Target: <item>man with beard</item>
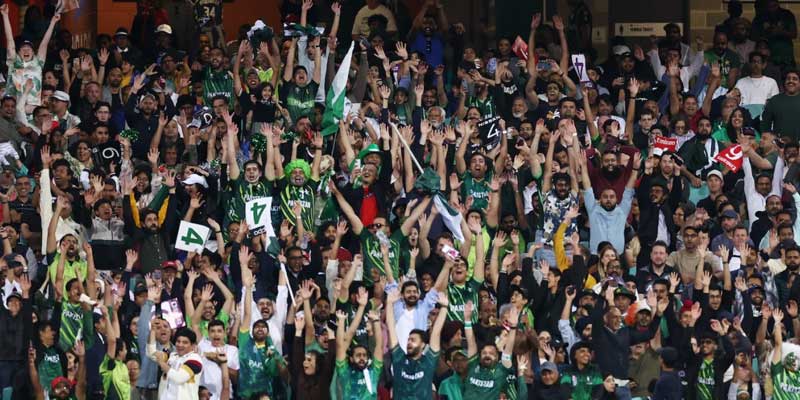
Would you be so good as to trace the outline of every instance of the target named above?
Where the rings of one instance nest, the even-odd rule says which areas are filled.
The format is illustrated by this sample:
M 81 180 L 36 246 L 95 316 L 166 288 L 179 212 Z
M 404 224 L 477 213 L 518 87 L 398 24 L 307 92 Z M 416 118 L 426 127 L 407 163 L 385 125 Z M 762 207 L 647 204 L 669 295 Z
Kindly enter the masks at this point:
M 426 1 L 414 19 L 411 29 L 408 35 L 409 49 L 412 52 L 418 52 L 428 65 L 436 67 L 444 64 L 445 39 L 442 35 L 446 35 L 449 26 L 442 2 L 437 1 Z
M 702 229 L 692 225 L 688 225 L 684 227 L 682 235 L 684 246 L 682 249 L 670 253 L 666 261 L 667 266 L 674 268 L 684 279 L 684 282 L 688 284 L 693 282 L 700 255 L 698 248 L 701 243 L 700 233 Z M 721 261 L 717 256 L 710 252 L 706 252 L 704 261 L 712 265 L 715 272 L 721 271 Z
M 465 155 L 469 146 L 465 143 L 456 149 L 456 171 L 459 177 L 461 192 L 461 198 L 465 199 L 469 197 L 473 197 L 473 208 L 478 209 L 487 209 L 489 202 L 489 194 L 492 190 L 490 184 L 496 173 L 501 174 L 504 167 L 503 162 L 497 165 L 498 171 L 494 171 L 490 162 L 490 158 L 478 151 L 474 151 L 467 158 Z M 456 190 L 458 187 L 451 187 L 451 190 Z
M 377 399 L 379 374 L 383 366 L 383 337 L 379 314 L 374 310 L 370 312 L 368 317 L 374 333 L 375 345 L 371 365 L 369 361 L 368 348 L 361 344 L 357 344 L 352 347 L 349 346 L 360 324 L 354 322 L 362 320 L 368 300 L 368 293 L 364 288 L 360 288 L 357 296 L 358 308 L 353 319 L 345 331 L 347 320 L 347 314 L 342 310 L 337 310 L 336 356 L 337 392 L 341 391 L 343 399 Z
M 757 330 L 762 322 L 768 322 L 769 316 L 762 312 L 762 308 L 765 304 L 765 291 L 763 287 L 763 279 L 760 273 L 756 273 L 747 280 L 754 282 L 749 285 L 742 276 L 738 276 L 735 281 L 735 287 L 740 293 L 743 312 L 742 317 L 743 321 L 750 321 L 750 323 L 743 325 L 742 329 L 748 337 L 756 337 Z
M 288 52 L 283 75 L 283 87 L 280 93 L 283 102 L 290 115 L 291 121 L 296 121 L 302 116 L 312 117 L 317 92 L 321 81 L 321 69 L 322 65 L 321 56 L 321 50 L 319 46 L 313 48 L 314 54 L 314 69 L 310 82 L 307 69 L 300 65 L 295 66 L 295 53 L 297 49 L 298 37 L 292 38 L 292 45 Z
M 395 289 L 388 293 L 386 312 L 389 346 L 392 356 L 393 389 L 392 393 L 395 399 L 431 399 L 433 395 L 432 391 L 433 381 L 439 357 L 441 332 L 444 325 L 448 300 L 445 293 L 437 293 L 438 301 L 441 307 L 430 332 L 430 338 L 428 342 L 426 331 L 419 329 L 413 329 L 407 337 L 407 343 L 404 349 L 400 347 L 395 323 L 394 308 L 400 299 L 400 293 Z M 401 314 L 399 318 L 405 318 Z M 380 332 L 375 332 L 380 336 Z
M 627 386 L 629 365 L 630 346 L 652 339 L 659 327 L 662 315 L 671 302 L 667 299 L 658 301 L 655 295 L 648 296 L 647 301 L 648 307 L 656 313 L 646 331 L 642 331 L 623 325 L 622 315 L 618 308 L 614 306 L 614 300 L 615 286 L 608 285 L 604 293 L 604 297 L 598 300 L 591 313 L 593 348 L 598 349 L 604 349 L 595 354 L 599 369 L 612 374 L 615 380 L 625 383 L 617 386 L 616 392 L 617 398 L 630 398 L 630 390 Z
M 775 284 L 781 304 L 785 304 L 791 296 L 789 295 L 800 290 L 800 248 L 793 242 L 785 242 L 780 245 L 784 249 L 780 252 L 783 253 L 782 260 L 786 267 L 786 269 L 774 277 Z
M 794 142 L 800 139 L 800 113 L 796 112 L 800 106 L 800 72 L 794 70 L 790 70 L 785 73 L 784 88 L 784 92 L 774 96 L 767 101 L 763 112 L 761 118 L 760 130 L 778 132 L 783 136 L 790 136 Z
M 569 167 L 570 174 L 559 172 L 553 173 L 553 156 L 556 145 L 560 140 L 564 142 L 564 146 L 572 148 L 571 155 L 580 154 L 576 128 L 572 120 L 568 118 L 563 118 L 558 121 L 558 131 L 550 136 L 546 156 L 541 191 L 544 195 L 543 204 L 544 221 L 543 233 L 547 250 L 553 245 L 553 237 L 569 209 L 578 206 L 578 182 L 569 175 L 575 173 L 574 167 Z M 565 233 L 566 238 L 578 229 L 574 220 Z M 551 265 L 556 265 L 555 258 L 547 257 Z
M 463 400 L 463 390 L 468 371 L 468 360 L 465 351 L 459 346 L 449 348 L 446 352 L 446 363 L 449 369 L 452 370 L 452 374 L 438 385 L 437 395 L 444 400 Z
M 637 151 L 632 158 L 627 183 L 620 203 L 617 202 L 617 193 L 613 187 L 606 187 L 601 190 L 598 203 L 591 182 L 599 182 L 590 177 L 587 160 L 582 158 L 578 160 L 581 164 L 581 171 L 584 190 L 584 199 L 591 228 L 590 233 L 590 250 L 592 254 L 597 253 L 599 244 L 607 241 L 613 245 L 618 254 L 623 254 L 625 249 L 625 238 L 624 231 L 618 227 L 624 226 L 631 208 L 639 169 L 641 165 L 641 153 Z M 612 175 L 623 176 L 617 165 L 617 154 L 607 151 L 603 156 L 603 168 L 600 174 L 604 176 Z
M 203 72 L 203 97 L 205 105 L 209 106 L 213 105 L 212 99 L 216 96 L 220 95 L 225 96 L 228 100 L 229 111 L 233 111 L 233 102 L 231 98 L 233 92 L 233 75 L 231 71 L 226 68 L 223 62 L 224 50 L 218 47 L 215 47 L 210 50 L 210 62 Z
M 473 301 L 468 301 L 463 308 L 465 319 L 464 327 L 467 341 L 468 371 L 463 393 L 463 400 L 500 399 L 500 394 L 508 390 L 508 376 L 511 372 L 512 364 L 512 357 L 519 318 L 519 310 L 512 307 L 508 315 L 508 323 L 511 328 L 506 338 L 502 356 L 498 357 L 499 350 L 494 343 L 484 344 L 478 354 L 478 347 L 473 329 Z
M 661 176 L 655 177 L 651 173 L 653 167 L 651 158 L 645 162 L 645 174 L 641 181 L 636 193 L 640 212 L 638 233 L 641 245 L 641 250 L 637 259 L 637 265 L 643 265 L 647 263 L 650 257 L 650 250 L 656 241 L 664 242 L 668 250 L 676 246 L 676 230 L 673 218 L 673 211 L 677 209 L 682 196 L 683 189 L 683 182 L 680 176 L 680 170 L 676 168 L 670 185 Z
M 71 352 L 75 355 L 76 371 L 75 385 L 72 384 L 69 379 L 63 376 L 57 377 L 50 382 L 49 395 L 49 399 L 66 400 L 87 400 L 86 385 L 86 364 L 85 360 L 86 352 L 84 345 L 82 341 L 77 341 Z M 28 372 L 33 393 L 35 394 L 34 400 L 45 400 L 45 391 L 40 382 L 39 373 L 36 364 L 36 351 L 31 347 L 28 351 Z
M 728 36 L 726 32 L 722 31 L 718 31 L 714 33 L 713 42 L 713 47 L 705 51 L 704 56 L 705 61 L 708 65 L 719 64 L 721 70 L 722 78 L 721 86 L 725 88 L 730 88 L 736 83 L 738 78 L 742 61 L 736 52 L 728 48 Z M 746 105 L 751 103 L 742 103 Z
M 603 383 L 603 379 L 598 369 L 591 363 L 592 355 L 592 348 L 591 343 L 582 341 L 574 344 L 570 351 L 571 366 L 563 373 L 560 380 L 562 385 L 568 386 L 572 386 L 572 400 L 589 400 L 591 396 L 593 386 Z
M 243 174 L 235 160 L 237 151 L 236 139 L 231 128 L 232 120 L 227 114 L 223 116 L 229 124 L 229 128 L 223 140 L 227 140 L 227 160 L 233 160 L 229 164 L 229 187 L 230 191 L 228 205 L 223 226 L 226 226 L 232 222 L 245 220 L 245 206 L 248 201 L 271 196 L 273 185 L 269 182 L 269 178 L 274 178 L 274 166 L 268 163 L 264 168 L 264 173 L 267 177 L 262 176 L 262 167 L 260 163 L 253 159 L 246 161 L 242 167 Z M 272 136 L 283 134 L 282 130 L 275 126 L 272 133 L 264 133 L 267 137 L 267 147 L 272 146 Z
M 242 268 L 241 275 L 245 293 L 242 304 L 243 316 L 238 334 L 239 361 L 240 365 L 239 380 L 239 394 L 244 398 L 248 398 L 257 393 L 267 393 L 270 397 L 275 395 L 272 378 L 280 374 L 283 379 L 288 378 L 287 368 L 283 359 L 277 351 L 270 338 L 268 321 L 260 319 L 251 325 L 252 307 L 248 306 L 253 302 L 254 277 L 249 268 Z M 239 255 L 240 259 L 246 266 L 249 259 L 249 252 L 243 248 Z M 252 336 L 249 334 L 252 328 Z
M 778 157 L 772 176 L 765 173 L 761 173 L 754 179 L 753 167 L 751 165 L 750 156 L 758 156 L 749 144 L 745 144 L 740 148 L 743 156 L 742 168 L 744 172 L 744 189 L 747 204 L 748 218 L 751 229 L 758 218 L 757 213 L 765 210 L 768 198 L 773 195 L 781 196 L 785 164 L 782 157 Z
M 165 111 L 158 112 L 158 101 L 154 93 L 148 90 L 142 91 L 145 86 L 145 79 L 148 71 L 139 75 L 133 80 L 128 100 L 125 106 L 125 120 L 129 128 L 137 131 L 140 134 L 139 139 L 131 143 L 132 147 L 132 157 L 142 160 L 146 160 L 151 141 L 158 128 L 159 119 L 160 113 Z M 171 114 L 172 102 L 167 102 L 167 114 Z
M 77 339 L 86 338 L 88 347 L 92 346 L 95 337 L 92 310 L 92 306 L 88 301 L 84 301 L 80 298 L 87 296 L 89 300 L 96 298 L 95 273 L 93 263 L 87 268 L 86 283 L 86 291 L 80 278 L 71 278 L 64 284 L 66 267 L 69 254 L 75 244 L 70 240 L 75 238 L 69 236 L 61 241 L 60 246 L 61 253 L 58 259 L 54 282 L 56 298 L 59 305 L 53 315 L 61 315 L 57 318 L 60 322 L 58 329 L 59 335 L 59 348 L 63 351 L 68 351 L 74 346 Z M 74 251 L 76 257 L 78 251 Z
M 772 193 L 767 197 L 765 209 L 757 214 L 758 219 L 751 224 L 750 237 L 754 243 L 759 244 L 759 250 L 766 237 L 766 247 L 769 247 L 769 236 L 779 233 L 777 229 L 779 225 L 776 221 L 777 216 L 783 209 L 783 205 L 781 197 L 782 194 L 776 193 Z M 794 235 L 790 233 L 789 239 L 793 239 Z M 784 188 L 788 185 L 784 183 Z
M 684 342 L 682 348 L 687 349 L 691 348 L 693 352 L 689 355 L 686 368 L 686 375 L 689 379 L 689 390 L 687 398 L 693 400 L 708 400 L 725 398 L 724 393 L 723 375 L 733 362 L 735 354 L 732 344 L 727 334 L 730 323 L 726 320 L 719 321 L 711 320 L 711 330 L 702 331 L 698 336 L 698 347 L 694 348 L 693 344 Z M 722 342 L 721 348 L 718 344 Z
M 712 129 L 712 122 L 707 116 L 701 116 L 697 122 L 697 129 L 695 132 L 695 136 L 687 141 L 679 148 L 678 155 L 683 159 L 684 163 L 680 166 L 681 172 L 690 182 L 693 187 L 697 188 L 701 187 L 703 183 L 702 179 L 705 174 L 707 180 L 711 177 L 715 163 L 714 159 L 721 149 L 720 144 L 717 140 L 711 137 Z M 711 197 L 713 192 L 708 195 L 713 199 L 721 190 L 721 186 L 716 188 L 716 193 Z M 702 208 L 703 199 L 697 204 Z M 710 193 L 712 184 L 708 184 Z M 721 173 L 718 178 L 722 179 Z
M 138 220 L 134 217 L 133 213 L 139 210 L 132 210 L 130 197 L 133 193 L 125 193 L 123 200 L 123 214 L 128 235 L 132 236 L 134 248 L 138 250 L 140 257 L 139 263 L 140 273 L 147 274 L 160 267 L 161 263 L 170 259 L 169 249 L 175 238 L 175 230 L 178 218 L 178 214 L 176 210 L 175 181 L 175 172 L 168 172 L 164 184 L 168 189 L 168 194 L 166 213 L 163 221 L 158 211 L 148 208 L 142 211 Z
M 140 309 L 139 318 L 142 323 L 137 324 L 137 340 L 139 349 L 147 349 L 151 345 L 157 352 L 171 353 L 175 349 L 171 341 L 172 331 L 167 321 L 153 315 L 155 304 L 161 304 L 162 288 L 155 280 L 152 286 L 147 288 L 147 299 Z M 141 370 L 135 385 L 144 400 L 154 400 L 158 399 L 159 370 L 156 362 L 148 357 L 141 357 Z M 144 321 L 152 321 L 147 323 Z
M 79 256 L 78 251 L 79 241 L 77 236 L 72 232 L 61 232 L 61 237 L 57 240 L 57 228 L 60 220 L 63 215 L 69 215 L 70 205 L 69 201 L 64 197 L 58 197 L 56 204 L 56 208 L 48 226 L 46 248 L 47 256 L 47 260 L 51 260 L 48 270 L 48 274 L 51 281 L 55 282 L 57 273 L 57 267 L 62 257 L 66 259 L 64 270 L 63 282 L 68 282 L 76 277 L 82 281 L 87 280 L 88 267 L 87 262 L 82 260 Z M 57 241 L 58 242 L 58 248 L 63 251 L 57 254 Z M 66 294 L 66 287 L 61 287 L 62 291 Z
M 472 236 L 479 239 L 475 241 L 476 247 L 476 255 L 474 268 L 472 277 L 468 278 L 468 269 L 467 260 L 462 256 L 456 259 L 452 259 L 446 255 L 447 260 L 439 274 L 450 275 L 449 283 L 447 286 L 447 290 L 450 307 L 448 309 L 448 320 L 452 320 L 462 322 L 471 326 L 474 323 L 478 323 L 478 313 L 470 313 L 471 319 L 466 314 L 466 310 L 467 304 L 479 304 L 478 292 L 484 281 L 485 275 L 485 261 L 484 240 L 480 239 L 480 231 L 476 229 L 472 232 Z M 473 229 L 474 224 L 472 224 L 469 229 Z
M 316 195 L 319 184 L 319 171 L 322 158 L 323 137 L 320 132 L 316 132 L 313 139 L 312 148 L 314 152 L 313 164 L 309 165 L 305 160 L 297 159 L 290 162 L 284 167 L 284 176 L 277 180 L 276 188 L 280 193 L 280 208 L 282 217 L 293 227 L 301 221 L 303 229 L 307 232 L 314 232 L 315 228 L 316 204 Z M 267 164 L 273 162 L 274 152 L 268 151 Z M 294 209 L 299 202 L 300 212 L 297 216 Z M 277 225 L 281 221 L 272 221 Z
M 447 274 L 440 273 L 433 288 L 426 293 L 422 302 L 419 301 L 420 291 L 419 285 L 416 281 L 408 280 L 403 283 L 399 291 L 402 301 L 393 302 L 392 312 L 395 318 L 391 319 L 387 317 L 387 321 L 395 323 L 394 333 L 398 342 L 403 343 L 408 342 L 410 334 L 416 331 L 423 331 L 428 329 L 428 316 L 435 307 L 439 294 L 443 292 L 446 287 L 447 281 Z M 388 284 L 384 290 L 388 291 L 397 289 L 397 283 L 392 276 L 387 276 Z M 452 261 L 448 258 L 445 258 L 445 263 L 452 265 Z M 450 266 L 444 268 L 449 270 Z
M 783 357 L 783 337 L 785 328 L 782 322 L 784 315 L 782 309 L 776 309 L 772 315 L 774 322 L 773 334 L 774 340 L 772 362 L 770 373 L 773 383 L 773 399 L 778 400 L 787 400 L 796 398 L 798 393 L 800 393 L 800 371 L 798 371 L 798 357 L 796 353 L 792 352 Z
M 592 182 L 592 186 L 597 190 L 594 193 L 595 199 L 599 200 L 602 193 L 608 189 L 612 189 L 615 193 L 616 199 L 622 198 L 626 186 L 633 171 L 637 170 L 640 165 L 634 166 L 634 156 L 639 152 L 635 147 L 629 146 L 618 146 L 615 144 L 621 133 L 619 124 L 615 121 L 609 119 L 604 125 L 604 130 L 607 125 L 609 133 L 606 136 L 606 145 L 603 151 L 593 150 L 587 152 L 588 162 L 584 165 L 588 170 L 588 175 Z M 627 165 L 621 165 L 619 158 L 624 154 L 628 157 L 628 161 Z M 599 152 L 600 163 L 599 168 L 595 163 Z M 584 160 L 578 160 L 580 163 Z

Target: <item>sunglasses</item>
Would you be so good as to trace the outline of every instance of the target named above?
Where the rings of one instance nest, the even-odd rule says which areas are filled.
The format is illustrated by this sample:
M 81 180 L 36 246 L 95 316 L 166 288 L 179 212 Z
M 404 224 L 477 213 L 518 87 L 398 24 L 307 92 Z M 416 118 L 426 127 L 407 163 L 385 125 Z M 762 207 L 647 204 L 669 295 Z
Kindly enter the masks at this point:
M 368 224 L 367 227 L 369 229 L 380 229 L 384 227 L 386 225 L 379 223 Z

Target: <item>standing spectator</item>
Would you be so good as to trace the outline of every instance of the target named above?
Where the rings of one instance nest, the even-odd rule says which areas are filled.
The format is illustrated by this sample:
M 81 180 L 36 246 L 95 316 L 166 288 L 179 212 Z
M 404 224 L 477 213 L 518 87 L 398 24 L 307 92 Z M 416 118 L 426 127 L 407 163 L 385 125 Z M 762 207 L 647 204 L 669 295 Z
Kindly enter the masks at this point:
M 356 14 L 351 34 L 353 40 L 370 37 L 375 31 L 371 28 L 369 20 L 375 16 L 383 17 L 386 22 L 386 26 L 385 33 L 393 37 L 397 32 L 397 27 L 394 16 L 391 10 L 380 2 L 382 0 L 366 0 L 366 4 Z M 435 0 L 426 0 L 427 3 Z
M 744 77 L 737 81 L 735 87 L 741 92 L 741 104 L 746 107 L 749 106 L 762 106 L 766 104 L 768 100 L 774 96 L 779 94 L 779 89 L 777 84 L 774 79 L 763 75 L 763 70 L 765 63 L 762 54 L 753 51 L 749 56 L 749 75 Z
M 800 118 L 792 111 L 797 109 L 800 105 L 800 73 L 790 69 L 785 75 L 784 82 L 784 92 L 774 96 L 767 101 L 761 120 L 761 130 L 778 132 L 782 136 L 787 136 L 794 140 L 800 140 Z
M 766 6 L 763 12 L 757 13 L 753 21 L 751 34 L 754 40 L 758 41 L 763 39 L 768 41 L 772 60 L 777 65 L 785 72 L 795 65 L 793 45 L 792 41 L 797 37 L 797 26 L 795 17 L 791 11 L 781 8 L 778 0 L 766 0 Z

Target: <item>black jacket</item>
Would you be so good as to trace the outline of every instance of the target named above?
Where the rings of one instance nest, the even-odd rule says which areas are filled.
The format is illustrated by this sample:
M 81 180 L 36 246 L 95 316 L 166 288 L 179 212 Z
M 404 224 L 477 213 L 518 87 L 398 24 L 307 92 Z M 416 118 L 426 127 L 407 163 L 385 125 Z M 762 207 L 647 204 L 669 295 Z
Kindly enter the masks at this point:
M 23 361 L 27 360 L 27 354 L 29 346 L 29 341 L 32 337 L 33 333 L 32 320 L 32 305 L 30 299 L 23 299 L 20 311 L 16 316 L 12 316 L 8 309 L 0 304 L 0 361 Z
M 652 339 L 658 328 L 661 320 L 661 316 L 655 316 L 649 326 L 647 331 L 639 331 L 625 326 L 614 332 L 605 326 L 603 318 L 606 308 L 606 301 L 602 298 L 597 301 L 590 315 L 592 322 L 592 339 L 594 343 L 594 348 L 606 350 L 596 353 L 596 361 L 602 373 L 610 372 L 618 379 L 626 379 L 628 375 L 630 346 Z
M 673 212 L 678 206 L 682 197 L 683 185 L 681 177 L 672 177 L 672 188 L 667 197 L 661 204 L 656 204 L 650 201 L 650 190 L 653 185 L 653 175 L 645 175 L 642 179 L 639 187 L 636 193 L 640 211 L 638 234 L 642 246 L 642 250 L 636 262 L 641 265 L 649 262 L 649 257 L 650 249 L 656 240 L 658 235 L 659 216 L 663 214 L 670 241 L 669 252 L 674 251 L 676 242 L 676 228 L 672 218 Z

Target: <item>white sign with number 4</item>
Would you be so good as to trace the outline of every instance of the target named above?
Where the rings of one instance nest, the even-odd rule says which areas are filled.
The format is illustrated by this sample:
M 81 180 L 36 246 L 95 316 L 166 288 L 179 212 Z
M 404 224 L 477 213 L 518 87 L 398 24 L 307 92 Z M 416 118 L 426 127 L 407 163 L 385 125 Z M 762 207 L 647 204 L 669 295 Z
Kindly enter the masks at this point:
M 184 250 L 190 252 L 202 253 L 206 242 L 210 236 L 211 230 L 205 226 L 184 221 L 181 221 L 175 244 L 176 249 Z
M 258 228 L 266 227 L 267 237 L 275 237 L 274 229 L 272 225 L 271 217 L 272 197 L 265 197 L 248 201 L 245 206 L 245 214 L 248 227 L 251 231 L 256 230 L 264 231 Z

